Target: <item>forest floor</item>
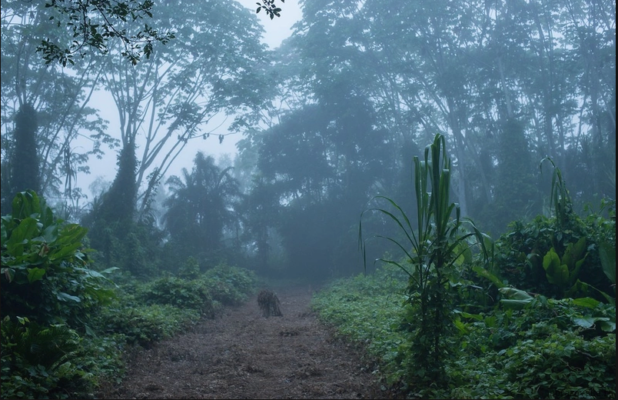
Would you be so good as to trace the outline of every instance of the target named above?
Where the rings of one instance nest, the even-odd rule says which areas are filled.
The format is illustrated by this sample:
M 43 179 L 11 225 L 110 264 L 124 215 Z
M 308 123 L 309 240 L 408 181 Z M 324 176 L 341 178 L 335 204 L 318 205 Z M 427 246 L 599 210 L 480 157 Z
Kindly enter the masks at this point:
M 335 337 L 330 329 L 319 322 L 310 308 L 311 293 L 306 286 L 277 288 L 275 292 L 280 300 L 282 317 L 263 318 L 257 303 L 257 294 L 253 295 L 242 306 L 225 308 L 221 315 L 213 320 L 204 319 L 189 331 L 156 344 L 150 349 L 137 351 L 129 358 L 126 377 L 120 385 L 104 385 L 96 397 L 113 399 L 126 398 L 142 399 L 155 398 L 221 398 L 228 399 L 313 398 L 318 399 L 385 398 L 390 396 L 381 389 L 376 377 L 361 359 L 363 352 Z

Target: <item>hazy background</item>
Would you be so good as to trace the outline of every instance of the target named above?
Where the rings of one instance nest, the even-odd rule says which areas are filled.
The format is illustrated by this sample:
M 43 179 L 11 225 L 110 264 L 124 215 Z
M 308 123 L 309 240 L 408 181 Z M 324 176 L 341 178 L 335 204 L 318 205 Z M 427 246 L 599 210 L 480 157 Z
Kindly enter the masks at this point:
M 184 154 L 176 160 L 168 172 L 167 176 L 178 175 L 183 168 L 190 170 L 196 153 L 201 151 L 218 159 L 224 155 L 229 155 L 233 159 L 237 153 L 236 143 L 242 138 L 242 134 L 238 133 L 227 136 L 220 144 L 217 137 L 218 133 L 227 134 L 227 127 L 234 117 L 228 117 L 226 122 L 223 117 L 209 124 L 209 128 L 214 130 L 210 138 L 204 141 L 193 141 L 189 147 L 184 150 Z M 265 30 L 262 42 L 272 50 L 278 47 L 292 32 L 292 26 L 302 18 L 302 12 L 297 0 L 288 0 L 284 3 L 279 4 L 282 9 L 281 17 L 270 19 L 263 11 L 257 15 Z M 89 163 L 91 170 L 90 174 L 78 173 L 77 185 L 81 187 L 91 200 L 92 198 L 89 187 L 97 178 L 109 183 L 113 181 L 117 170 L 116 163 L 117 155 L 115 151 L 106 150 L 105 155 L 101 160 L 91 156 Z M 100 110 L 100 116 L 110 122 L 108 132 L 113 136 L 118 131 L 119 119 L 110 94 L 99 90 L 93 97 L 91 106 Z M 255 12 L 255 2 L 251 0 L 240 0 L 239 2 Z M 87 148 L 91 145 L 82 138 L 83 145 Z

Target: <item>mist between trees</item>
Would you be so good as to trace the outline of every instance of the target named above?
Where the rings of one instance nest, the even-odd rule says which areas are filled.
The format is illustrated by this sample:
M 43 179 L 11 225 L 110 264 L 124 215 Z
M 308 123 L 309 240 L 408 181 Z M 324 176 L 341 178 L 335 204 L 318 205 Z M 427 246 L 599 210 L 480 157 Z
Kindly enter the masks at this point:
M 138 276 L 175 270 L 193 255 L 203 268 L 223 261 L 271 275 L 320 279 L 360 272 L 362 260 L 357 244 L 357 224 L 362 211 L 372 207 L 375 194 L 390 196 L 407 211 L 415 207 L 412 161 L 438 133 L 444 134 L 453 164 L 451 194 L 464 216 L 473 218 L 480 229 L 497 237 L 511 222 L 549 213 L 550 173 L 541 174 L 538 165 L 548 155 L 562 172 L 576 208 L 597 207 L 603 197 L 615 198 L 615 49 L 615 1 L 383 1 L 302 1 L 303 17 L 280 47 L 270 52 L 260 41 L 266 19 L 235 1 L 188 1 L 176 2 L 154 1 L 147 24 L 162 33 L 175 32 L 170 41 L 152 41 L 149 54 L 134 65 L 126 59 L 127 45 L 111 36 L 104 52 L 88 47 L 64 67 L 56 62 L 46 64 L 37 48 L 47 39 L 69 46 L 74 32 L 49 19 L 55 11 L 38 2 L 9 2 L 2 4 L 2 210 L 5 215 L 16 192 L 32 188 L 49 200 L 62 217 L 90 227 L 88 237 L 102 266 L 117 266 Z M 118 154 L 117 175 L 107 190 L 89 196 L 75 182 L 78 173 L 91 173 L 90 161 L 106 152 Z M 205 152 L 195 152 L 196 144 L 207 138 L 213 147 L 231 133 L 243 134 L 235 160 L 220 166 Z M 91 98 L 94 90 L 110 93 L 121 124 L 112 132 Z M 397 235 L 383 217 L 375 214 L 364 221 L 366 229 L 380 235 Z M 117 22 L 129 37 L 139 37 L 143 22 Z M 232 121 L 227 132 L 213 131 L 212 120 L 227 115 Z M 177 177 L 168 172 L 182 158 L 195 161 Z M 371 260 L 392 249 L 386 242 L 368 248 Z M 91 148 L 76 145 L 79 136 L 90 138 Z

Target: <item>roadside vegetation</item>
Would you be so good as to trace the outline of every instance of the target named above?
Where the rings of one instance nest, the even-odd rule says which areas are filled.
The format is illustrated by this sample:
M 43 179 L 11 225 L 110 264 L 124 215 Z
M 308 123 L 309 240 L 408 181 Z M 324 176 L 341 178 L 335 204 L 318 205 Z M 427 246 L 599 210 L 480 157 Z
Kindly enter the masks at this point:
M 13 202 L 13 214 L 2 216 L 1 334 L 2 348 L 1 369 L 3 398 L 92 398 L 98 385 L 105 381 L 117 381 L 122 378 L 125 364 L 124 355 L 134 346 L 149 347 L 154 343 L 189 328 L 203 317 L 212 318 L 225 306 L 242 303 L 254 288 L 255 276 L 251 271 L 221 264 L 202 272 L 194 258 L 189 258 L 174 277 L 170 274 L 146 281 L 121 275 L 113 268 L 97 272 L 91 262 L 92 251 L 83 245 L 86 230 L 82 226 L 61 221 L 34 191 L 18 193 Z
M 409 397 L 461 398 L 616 398 L 615 219 L 615 202 L 604 203 L 600 211 L 581 217 L 573 212 L 569 193 L 558 169 L 554 167 L 551 194 L 552 216 L 539 216 L 527 223 L 513 222 L 506 233 L 494 242 L 476 229 L 470 220 L 468 229 L 460 223 L 456 204 L 448 201 L 450 162 L 444 154 L 444 141 L 438 134 L 433 144 L 426 149 L 424 162 L 415 159 L 415 180 L 418 228 L 414 230 L 408 217 L 391 199 L 383 198 L 394 209 L 377 208 L 399 226 L 408 242 L 385 238 L 396 243 L 405 255 L 380 259 L 384 264 L 376 273 L 338 281 L 316 296 L 312 305 L 323 321 L 333 325 L 343 337 L 366 346 L 369 356 L 378 360 L 378 372 L 383 375 L 386 387 L 396 386 Z

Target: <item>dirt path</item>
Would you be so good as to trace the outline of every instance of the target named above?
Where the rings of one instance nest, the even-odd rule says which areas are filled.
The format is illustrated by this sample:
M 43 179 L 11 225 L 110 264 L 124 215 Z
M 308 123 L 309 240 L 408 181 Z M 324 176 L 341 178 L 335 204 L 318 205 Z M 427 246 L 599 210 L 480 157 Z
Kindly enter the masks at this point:
M 120 387 L 102 390 L 98 398 L 248 398 L 374 398 L 381 395 L 373 374 L 361 370 L 362 364 L 359 354 L 332 336 L 328 329 L 319 323 L 309 307 L 311 295 L 305 288 L 291 288 L 275 290 L 281 302 L 282 317 L 262 318 L 255 295 L 240 307 L 226 309 L 223 315 L 213 320 L 204 320 L 191 331 L 159 343 L 152 349 L 139 352 L 130 363 L 127 376 Z

